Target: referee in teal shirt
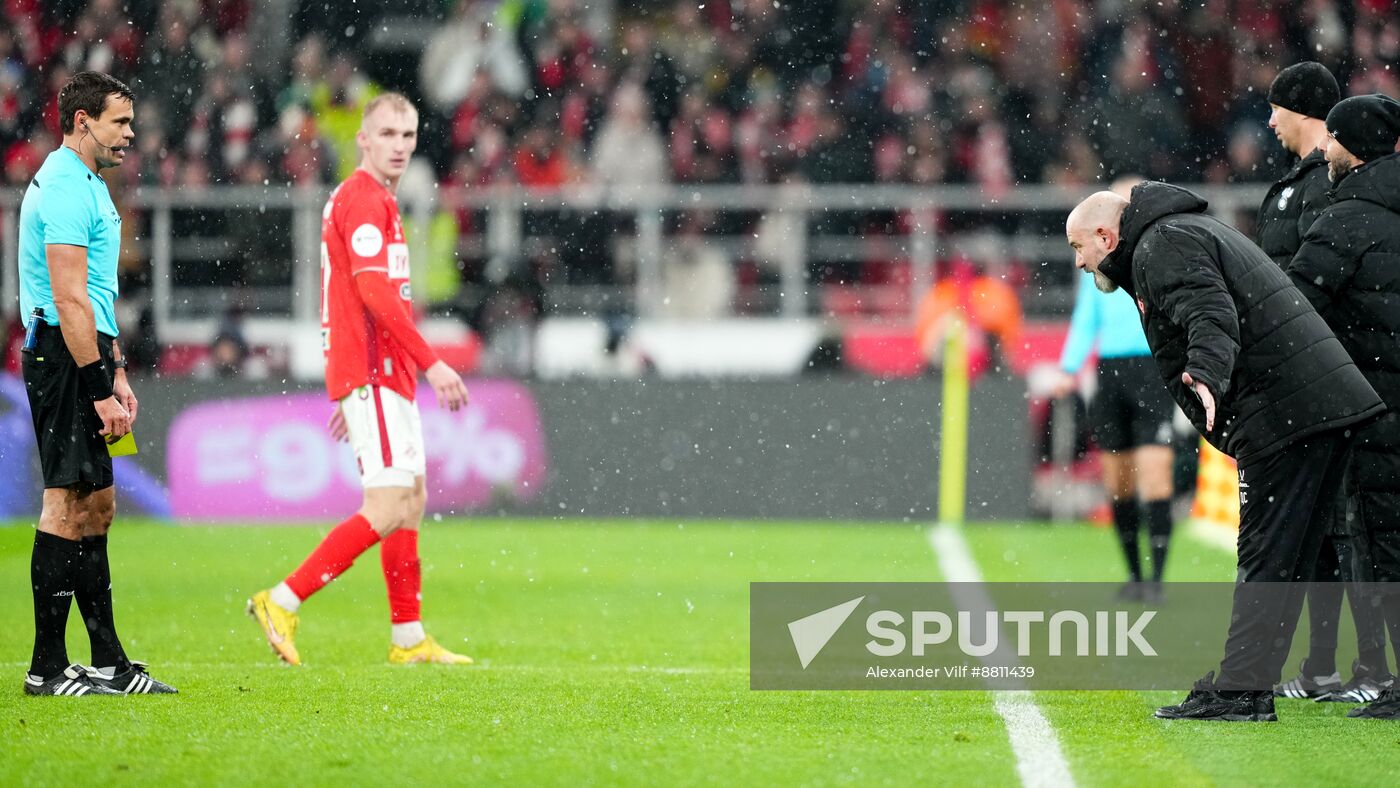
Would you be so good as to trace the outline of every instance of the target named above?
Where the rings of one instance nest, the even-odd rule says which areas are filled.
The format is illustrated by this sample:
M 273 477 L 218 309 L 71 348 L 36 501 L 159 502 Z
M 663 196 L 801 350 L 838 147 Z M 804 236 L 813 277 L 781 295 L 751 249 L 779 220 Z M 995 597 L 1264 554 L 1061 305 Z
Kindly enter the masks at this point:
M 1152 358 L 1135 301 L 1123 291 L 1105 295 L 1095 287 L 1091 275 L 1080 275 L 1080 284 L 1060 362 L 1062 376 L 1055 393 L 1061 397 L 1075 388 L 1075 377 L 1096 345 L 1099 358 L 1098 389 L 1088 412 L 1099 450 L 1105 485 L 1111 498 L 1114 524 L 1130 574 L 1121 596 L 1159 600 L 1172 529 L 1171 504 L 1174 456 L 1172 422 L 1176 408 Z M 1139 543 L 1140 524 L 1145 512 L 1152 564 L 1150 579 L 1144 582 Z
M 144 664 L 127 659 L 115 629 L 106 538 L 115 512 L 112 463 L 106 444 L 128 434 L 138 409 L 116 341 L 115 305 L 121 222 L 100 171 L 121 165 L 133 138 L 133 94 L 125 84 L 103 73 L 81 72 L 61 89 L 58 100 L 64 144 L 49 155 L 26 189 L 20 211 L 19 262 L 22 313 L 28 321 L 22 368 L 37 438 L 45 490 L 31 561 L 35 627 L 34 650 L 23 688 L 27 694 L 72 697 L 121 694 L 173 693 L 175 689 L 150 677 Z M 76 599 L 91 641 L 91 666 L 69 663 L 64 634 L 72 600 Z

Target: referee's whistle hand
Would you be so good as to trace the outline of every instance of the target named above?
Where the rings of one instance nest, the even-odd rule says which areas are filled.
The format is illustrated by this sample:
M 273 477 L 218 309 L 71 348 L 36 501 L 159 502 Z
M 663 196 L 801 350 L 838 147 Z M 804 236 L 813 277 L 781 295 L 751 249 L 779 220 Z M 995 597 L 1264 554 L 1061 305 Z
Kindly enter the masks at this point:
M 434 390 L 439 406 L 446 408 L 451 411 L 456 411 L 467 405 L 468 399 L 468 392 L 459 374 L 443 361 L 439 360 L 426 370 L 425 377 Z
M 103 428 L 99 434 L 115 439 L 125 436 L 131 430 L 131 417 L 126 408 L 113 396 L 106 399 L 95 402 L 94 406 L 103 423 Z
M 128 381 L 124 370 L 118 370 L 114 380 L 113 391 L 120 404 L 125 408 L 129 415 L 130 425 L 133 425 L 138 416 L 138 401 Z

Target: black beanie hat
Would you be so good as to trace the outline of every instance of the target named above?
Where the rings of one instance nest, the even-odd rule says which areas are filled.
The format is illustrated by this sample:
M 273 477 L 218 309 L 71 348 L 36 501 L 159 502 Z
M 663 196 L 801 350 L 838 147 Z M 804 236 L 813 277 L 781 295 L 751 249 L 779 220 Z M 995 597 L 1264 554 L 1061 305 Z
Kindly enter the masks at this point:
M 1328 132 L 1348 151 L 1364 163 L 1394 152 L 1397 140 L 1400 136 L 1400 102 L 1380 93 L 1348 98 L 1338 103 L 1327 116 L 1326 125 Z
M 1340 91 L 1334 75 L 1322 63 L 1306 61 L 1285 68 L 1276 77 L 1269 90 L 1267 102 L 1313 118 L 1324 119 L 1340 97 Z

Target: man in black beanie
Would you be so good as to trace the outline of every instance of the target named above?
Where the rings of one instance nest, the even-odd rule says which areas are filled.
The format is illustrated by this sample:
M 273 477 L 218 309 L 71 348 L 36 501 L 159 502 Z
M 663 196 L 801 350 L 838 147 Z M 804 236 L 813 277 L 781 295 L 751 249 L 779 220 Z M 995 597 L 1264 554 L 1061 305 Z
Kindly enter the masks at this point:
M 1274 687 L 1275 697 L 1360 703 L 1374 699 L 1390 680 L 1385 663 L 1383 622 L 1378 610 L 1361 602 L 1358 586 L 1347 584 L 1370 581 L 1369 560 L 1354 520 L 1347 518 L 1345 501 L 1339 501 L 1336 517 L 1319 551 L 1314 576 L 1317 582 L 1308 591 L 1309 651 L 1297 676 Z M 1340 97 L 1337 82 L 1325 65 L 1312 61 L 1294 64 L 1280 72 L 1269 89 L 1268 99 L 1271 110 L 1269 125 L 1285 150 L 1299 158 L 1289 172 L 1270 189 L 1259 209 L 1257 228 L 1258 245 L 1281 267 L 1287 268 L 1309 228 L 1329 203 L 1330 184 L 1324 150 L 1329 140 L 1325 119 Z M 1349 681 L 1343 684 L 1335 662 L 1341 606 L 1346 588 L 1352 589 L 1349 599 L 1358 639 L 1358 656 Z
M 1327 114 L 1326 127 L 1330 139 L 1326 156 L 1329 166 L 1329 175 L 1335 188 L 1353 169 L 1387 156 L 1396 152 L 1397 138 L 1400 134 L 1400 103 L 1382 93 L 1351 97 L 1340 102 Z
M 1332 181 L 1331 202 L 1304 236 L 1303 243 L 1287 270 L 1292 281 L 1333 330 L 1366 379 L 1391 409 L 1383 418 L 1360 430 L 1351 460 L 1349 485 L 1353 488 L 1357 523 L 1355 546 L 1357 580 L 1383 583 L 1362 587 L 1369 590 L 1385 589 L 1380 600 L 1394 645 L 1400 645 L 1400 603 L 1391 590 L 1400 579 L 1400 413 L 1400 329 L 1400 203 L 1400 155 L 1393 154 L 1400 131 L 1400 103 L 1380 94 L 1348 98 L 1332 109 L 1325 122 L 1330 136 L 1325 153 Z M 1365 638 L 1355 672 L 1373 674 L 1369 693 L 1338 698 L 1352 702 L 1373 701 L 1369 706 L 1353 710 L 1349 716 L 1400 720 L 1400 697 L 1385 666 L 1384 633 L 1375 633 L 1368 651 Z
M 1270 189 L 1260 207 L 1257 222 L 1257 237 L 1260 247 L 1281 267 L 1286 267 L 1299 247 L 1303 235 L 1327 204 L 1328 183 L 1323 152 L 1327 141 L 1326 116 L 1340 98 L 1338 85 L 1330 71 L 1319 62 L 1302 62 L 1283 69 L 1271 85 L 1268 96 L 1271 111 L 1268 123 L 1284 149 L 1300 160 Z

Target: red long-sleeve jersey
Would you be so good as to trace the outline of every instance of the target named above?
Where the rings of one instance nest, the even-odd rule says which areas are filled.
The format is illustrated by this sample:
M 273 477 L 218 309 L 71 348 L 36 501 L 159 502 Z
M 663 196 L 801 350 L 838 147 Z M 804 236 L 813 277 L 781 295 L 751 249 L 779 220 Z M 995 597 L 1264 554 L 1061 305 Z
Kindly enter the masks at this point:
M 336 188 L 324 209 L 321 246 L 322 286 L 321 316 L 323 349 L 326 359 L 326 386 L 331 400 L 339 400 L 361 385 L 384 386 L 411 400 L 415 397 L 417 374 L 438 359 L 414 325 L 409 280 L 409 257 L 395 195 L 365 171 L 359 169 Z

